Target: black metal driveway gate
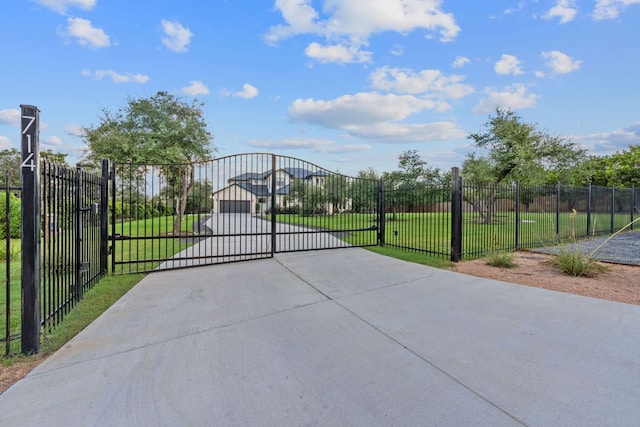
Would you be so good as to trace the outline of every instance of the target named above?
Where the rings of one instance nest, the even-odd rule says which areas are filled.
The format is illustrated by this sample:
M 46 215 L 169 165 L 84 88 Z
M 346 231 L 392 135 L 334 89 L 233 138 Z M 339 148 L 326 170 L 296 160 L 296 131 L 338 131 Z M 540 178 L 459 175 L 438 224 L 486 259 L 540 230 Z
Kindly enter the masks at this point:
M 111 215 L 111 240 L 112 270 L 115 274 L 153 271 L 272 257 L 274 253 L 378 245 L 380 226 L 378 212 L 381 193 L 378 180 L 348 177 L 299 159 L 271 154 L 254 153 L 230 156 L 200 163 L 176 165 L 114 164 L 112 174 Z

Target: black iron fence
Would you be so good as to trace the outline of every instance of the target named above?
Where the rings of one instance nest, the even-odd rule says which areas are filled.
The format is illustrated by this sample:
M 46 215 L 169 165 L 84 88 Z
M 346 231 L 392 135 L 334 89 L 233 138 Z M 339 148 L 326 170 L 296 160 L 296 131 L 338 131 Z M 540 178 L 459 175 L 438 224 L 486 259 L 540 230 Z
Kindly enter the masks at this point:
M 201 163 L 176 165 L 114 164 L 111 205 L 112 269 L 115 273 L 153 271 L 269 257 L 279 252 L 327 249 L 342 247 L 376 245 L 378 241 L 378 180 L 345 176 L 299 159 L 263 153 L 251 153 L 225 157 Z
M 110 267 L 114 274 L 153 271 L 269 257 L 279 252 L 382 245 L 458 261 L 482 256 L 495 251 L 508 251 L 543 246 L 635 228 L 634 223 L 640 216 L 640 192 L 633 188 L 533 186 L 463 182 L 454 167 L 451 182 L 436 184 L 417 181 L 392 181 L 346 176 L 295 158 L 259 153 L 225 157 L 200 164 L 170 165 L 114 164 L 111 172 L 105 160 L 99 175 L 46 162 L 39 163 L 36 237 L 24 243 L 24 223 L 20 224 L 20 208 L 30 197 L 7 176 L 0 178 L 0 193 L 4 199 L 5 215 L 0 221 L 0 234 L 4 242 L 4 302 L 0 339 L 5 343 L 5 353 L 17 351 L 16 339 L 22 336 L 22 352 L 35 351 L 25 344 L 25 297 L 36 307 L 37 326 L 31 333 L 56 325 Z M 25 292 L 24 255 L 37 260 L 36 293 Z M 111 179 L 112 193 L 106 190 Z M 15 261 L 22 256 L 22 267 Z
M 20 322 L 21 308 L 19 275 L 16 279 L 16 268 L 12 268 L 14 260 L 19 260 L 20 246 L 19 240 L 20 234 L 20 195 L 21 187 L 16 184 L 11 174 L 7 172 L 0 175 L 0 197 L 3 214 L 0 218 L 0 238 L 2 242 L 0 246 L 0 259 L 2 263 L 0 270 L 4 269 L 2 276 L 4 280 L 4 291 L 1 298 L 5 302 L 1 305 L 2 321 L 0 339 L 4 344 L 4 354 L 10 354 L 12 341 L 20 339 Z
M 0 327 L 0 340 L 4 342 L 4 353 L 9 354 L 17 351 L 34 352 L 39 348 L 25 348 L 24 334 L 37 334 L 28 341 L 38 343 L 41 327 L 46 331 L 61 322 L 64 316 L 82 299 L 85 292 L 93 286 L 107 272 L 108 242 L 107 228 L 108 178 L 108 163 L 103 163 L 103 175 L 97 175 L 78 168 L 70 168 L 42 160 L 39 169 L 39 193 L 40 201 L 36 214 L 39 224 L 39 237 L 35 243 L 27 246 L 23 241 L 20 212 L 23 199 L 29 197 L 22 192 L 22 188 L 11 184 L 10 176 L 6 174 L 0 184 L 4 201 L 4 215 L 0 223 L 0 234 L 3 240 L 0 252 L 3 260 L 4 298 L 1 310 L 3 321 Z M 20 266 L 24 256 L 38 260 L 35 301 L 25 301 L 24 266 Z M 24 330 L 25 305 L 35 304 L 37 311 L 38 327 L 28 331 Z M 37 253 L 23 254 L 24 247 L 37 247 Z M 22 349 L 18 342 L 22 338 Z
M 495 185 L 487 183 L 462 182 L 454 169 L 452 184 L 424 186 L 416 189 L 385 188 L 385 244 L 400 248 L 438 256 L 456 261 L 483 256 L 495 251 L 508 251 L 552 245 L 592 236 L 612 234 L 621 230 L 638 228 L 634 223 L 640 216 L 640 193 L 634 188 L 552 186 L 525 186 L 518 183 Z
M 42 201 L 42 230 L 41 291 L 42 325 L 51 326 L 60 322 L 73 306 L 83 298 L 84 292 L 92 287 L 107 270 L 107 219 L 102 213 L 100 207 L 107 205 L 108 164 L 104 166 L 105 170 L 103 176 L 90 173 L 79 168 L 73 169 L 44 161 L 42 165 L 41 197 Z
M 152 271 L 268 257 L 279 252 L 326 249 L 343 247 L 384 245 L 450 259 L 455 261 L 482 256 L 494 251 L 509 251 L 555 244 L 583 237 L 615 233 L 638 217 L 638 195 L 635 189 L 553 186 L 526 186 L 515 183 L 495 185 L 486 183 L 463 182 L 454 167 L 451 182 L 435 184 L 416 180 L 382 180 L 346 176 L 298 159 L 270 154 L 252 153 L 225 157 L 202 163 L 185 165 L 114 164 L 111 207 L 113 244 L 112 269 L 117 273 Z

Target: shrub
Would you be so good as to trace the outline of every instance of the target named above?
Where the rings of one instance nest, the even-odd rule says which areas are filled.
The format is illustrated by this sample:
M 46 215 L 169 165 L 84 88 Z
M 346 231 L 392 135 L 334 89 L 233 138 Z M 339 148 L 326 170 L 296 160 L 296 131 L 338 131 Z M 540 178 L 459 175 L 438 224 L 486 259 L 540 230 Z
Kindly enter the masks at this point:
M 505 253 L 495 252 L 486 257 L 486 264 L 494 267 L 507 268 L 513 268 L 517 266 L 514 260 L 514 255 L 510 253 Z
M 5 244 L 0 244 L 0 261 L 6 261 L 7 257 L 7 248 Z M 9 256 L 9 260 L 13 260 L 20 252 L 20 249 L 16 247 L 12 246 L 11 249 Z
M 13 194 L 9 192 L 9 198 L 10 220 L 9 227 L 7 227 L 5 214 L 6 193 L 2 192 L 0 195 L 0 238 L 4 239 L 7 235 L 7 228 L 9 229 L 9 236 L 12 238 L 19 238 L 21 235 L 21 201 Z
M 592 277 L 600 273 L 607 271 L 607 267 L 600 264 L 593 258 L 584 254 L 578 250 L 561 250 L 559 254 L 552 259 L 551 262 L 560 272 L 566 275 L 570 275 L 576 277 Z

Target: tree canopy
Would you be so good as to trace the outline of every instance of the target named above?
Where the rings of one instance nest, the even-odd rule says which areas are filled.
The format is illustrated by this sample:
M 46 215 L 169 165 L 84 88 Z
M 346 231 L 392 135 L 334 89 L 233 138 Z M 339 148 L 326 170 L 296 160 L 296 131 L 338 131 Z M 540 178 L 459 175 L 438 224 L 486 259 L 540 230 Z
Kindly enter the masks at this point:
M 552 171 L 559 177 L 566 181 L 574 181 L 582 179 L 574 175 L 578 172 L 572 166 L 585 160 L 585 151 L 563 137 L 553 136 L 539 129 L 537 125 L 524 122 L 521 117 L 512 111 L 498 108 L 484 125 L 484 132 L 470 134 L 468 138 L 474 141 L 474 147 L 487 150 L 487 155 L 478 157 L 474 153 L 469 154 L 463 166 L 462 175 L 468 179 L 475 180 L 490 179 L 495 185 L 508 178 L 526 183 L 543 183 L 546 179 L 548 172 Z
M 421 158 L 417 150 L 407 150 L 398 156 L 398 169 L 391 172 L 384 172 L 382 176 L 386 188 L 393 191 L 388 192 L 385 198 L 386 209 L 390 209 L 395 220 L 396 212 L 400 206 L 410 210 L 425 202 L 428 187 L 441 183 L 444 178 L 439 169 L 429 167 L 427 162 Z
M 591 183 L 595 185 L 604 186 L 640 187 L 640 145 L 630 145 L 627 150 L 623 150 L 607 156 L 598 157 L 592 156 L 586 164 L 590 166 L 591 176 Z
M 211 159 L 216 150 L 211 144 L 213 137 L 209 131 L 202 110 L 203 104 L 195 100 L 189 103 L 167 92 L 160 92 L 148 98 L 128 99 L 126 105 L 114 111 L 103 110 L 99 116 L 99 124 L 84 128 L 84 141 L 89 149 L 84 160 L 97 165 L 103 157 L 121 163 L 153 164 L 164 165 L 161 169 L 166 178 L 174 199 L 174 208 L 177 214 L 174 224 L 174 234 L 180 234 L 180 223 L 188 201 L 188 197 L 194 187 L 194 162 Z M 139 167 L 139 173 L 145 173 L 145 167 Z
M 207 128 L 202 111 L 203 104 L 194 100 L 191 104 L 167 92 L 159 92 L 152 97 L 136 99 L 129 98 L 126 105 L 115 111 L 103 110 L 99 116 L 99 125 L 84 128 L 84 140 L 88 148 L 86 159 L 97 164 L 103 157 L 118 162 L 149 163 L 184 163 L 210 159 L 216 150 L 211 144 L 213 137 Z

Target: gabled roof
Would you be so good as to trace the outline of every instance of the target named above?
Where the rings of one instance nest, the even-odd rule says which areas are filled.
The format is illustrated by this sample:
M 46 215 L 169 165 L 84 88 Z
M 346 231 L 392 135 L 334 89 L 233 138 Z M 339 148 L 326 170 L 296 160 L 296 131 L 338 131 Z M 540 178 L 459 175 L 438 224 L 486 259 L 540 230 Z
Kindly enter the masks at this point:
M 267 175 L 269 173 L 258 173 L 251 172 L 247 173 L 244 173 L 231 178 L 227 181 L 245 181 L 253 179 L 264 179 Z
M 332 175 L 328 172 L 324 171 L 316 171 L 314 172 L 304 168 L 299 168 L 286 167 L 277 170 L 279 171 L 283 171 L 291 176 L 292 178 L 307 179 L 312 176 L 326 177 Z M 237 181 L 246 181 L 256 179 L 265 179 L 271 175 L 271 171 L 266 171 L 268 172 L 256 173 L 251 172 L 242 174 L 236 176 L 229 179 L 228 182 Z
M 287 185 L 277 189 L 276 192 L 277 195 L 288 195 L 290 191 L 290 184 L 287 184 Z
M 268 187 L 265 185 L 255 185 L 244 182 L 239 182 L 235 184 L 252 194 L 259 196 L 268 196 L 270 193 Z

